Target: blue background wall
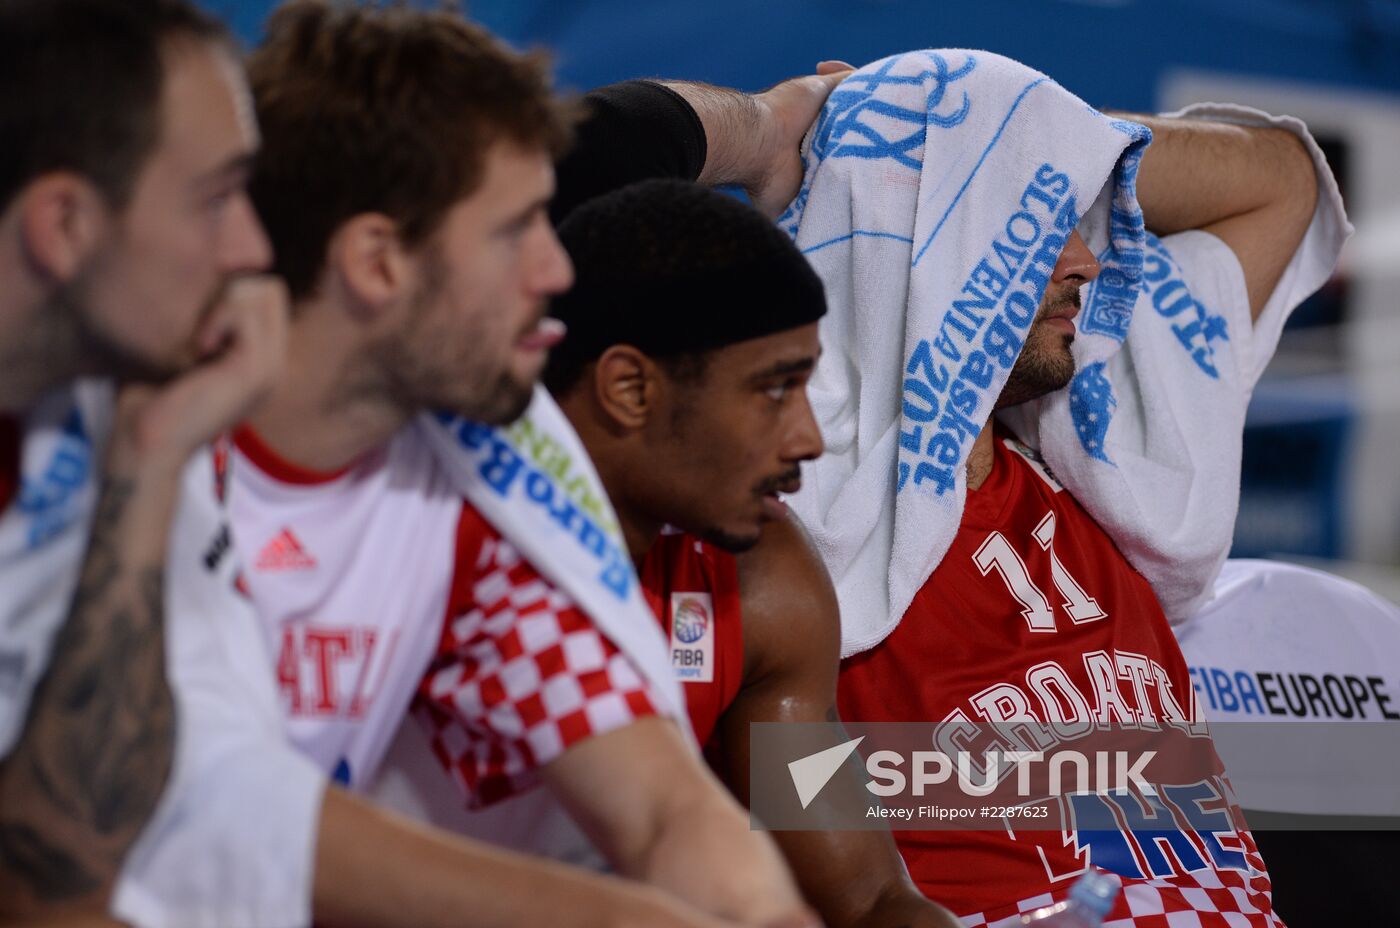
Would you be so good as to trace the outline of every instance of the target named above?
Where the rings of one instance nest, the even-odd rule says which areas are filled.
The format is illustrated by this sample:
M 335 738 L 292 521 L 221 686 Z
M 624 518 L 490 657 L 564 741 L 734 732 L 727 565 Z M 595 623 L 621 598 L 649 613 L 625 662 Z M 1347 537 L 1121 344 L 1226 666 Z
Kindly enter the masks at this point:
M 1182 66 L 1343 86 L 1400 90 L 1400 3 L 1395 0 L 989 0 L 960 4 L 928 0 L 479 0 L 468 5 L 469 14 L 507 39 L 522 45 L 542 44 L 556 51 L 563 83 L 582 88 L 627 77 L 665 75 L 756 89 L 809 68 L 820 58 L 843 58 L 859 65 L 897 50 L 923 46 L 986 48 L 1015 57 L 1056 77 L 1067 88 L 1097 105 L 1139 109 L 1153 106 L 1158 77 L 1169 68 Z M 248 42 L 255 41 L 272 2 L 266 0 L 204 0 L 206 5 L 226 16 Z

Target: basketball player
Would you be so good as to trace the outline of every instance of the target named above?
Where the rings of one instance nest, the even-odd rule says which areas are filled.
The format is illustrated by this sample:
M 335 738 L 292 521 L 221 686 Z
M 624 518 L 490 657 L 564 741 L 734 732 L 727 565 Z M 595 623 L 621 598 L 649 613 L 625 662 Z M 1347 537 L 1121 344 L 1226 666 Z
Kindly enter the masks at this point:
M 1019 730 L 1053 745 L 1050 727 L 1089 721 L 1090 715 L 1133 729 L 1156 730 L 1192 711 L 1192 685 L 1184 659 L 1153 591 L 1106 534 L 1029 448 L 996 419 L 978 434 L 967 464 L 970 492 L 956 539 L 887 640 L 845 661 L 838 686 L 842 716 L 866 722 L 968 720 L 997 721 L 1001 710 L 1012 712 Z M 1215 768 L 1195 787 L 1141 804 L 1090 794 L 1073 798 L 1078 831 L 1068 835 L 1013 827 L 992 831 L 909 831 L 895 835 L 911 874 L 925 894 L 943 901 L 970 926 L 996 922 L 1063 894 L 1086 861 L 1119 873 L 1126 885 L 1112 924 L 1232 924 L 1274 927 L 1268 875 L 1249 835 L 1230 814 L 1230 792 Z M 1248 330 L 1266 309 L 1283 314 L 1304 297 L 1285 275 L 1320 207 L 1317 171 L 1300 139 L 1286 130 L 1201 121 L 1148 118 L 1154 139 L 1141 164 L 1137 191 L 1150 235 L 1145 276 L 1151 281 L 1174 280 L 1229 323 L 1239 364 L 1250 364 Z M 1065 387 L 1075 372 L 1071 353 L 1080 288 L 1097 277 L 1099 266 L 1076 232 L 1067 243 L 997 408 L 1005 411 Z M 1054 630 L 1032 628 L 1026 616 L 1032 586 L 1056 612 Z
M 102 911 L 122 861 L 155 808 L 175 757 L 176 715 L 165 669 L 167 539 L 187 461 L 266 389 L 280 364 L 285 328 L 286 292 L 270 279 L 236 279 L 265 270 L 271 251 L 243 189 L 257 139 L 236 54 L 219 25 L 182 0 L 11 0 L 0 11 L 0 541 L 0 920 Z M 231 798 L 257 802 L 235 776 L 225 783 Z
M 748 802 L 750 723 L 834 721 L 840 631 L 835 595 L 820 559 L 779 497 L 800 487 L 800 464 L 821 454 L 822 442 L 805 395 L 806 381 L 818 359 L 817 320 L 826 310 L 821 282 L 788 237 L 753 209 L 697 185 L 658 180 L 634 185 L 581 206 L 560 227 L 560 236 L 574 261 L 578 280 L 551 310 L 570 332 L 553 353 L 544 378 L 583 440 L 609 493 L 651 604 L 671 640 L 673 669 L 685 683 L 691 725 L 732 791 Z M 924 898 L 909 880 L 888 833 L 878 831 L 778 832 L 776 836 L 806 896 L 830 926 L 956 925 L 945 910 Z
M 567 113 L 552 99 L 541 63 L 506 52 L 484 33 L 449 14 L 347 7 L 298 0 L 279 10 L 249 68 L 265 143 L 251 186 L 295 303 L 288 375 L 238 434 L 230 489 L 236 534 L 254 551 L 245 580 L 268 638 L 294 743 L 354 787 L 373 773 L 377 739 L 395 729 L 421 680 L 447 718 L 443 744 L 463 754 L 456 766 L 477 802 L 488 802 L 543 781 L 587 825 L 621 873 L 669 890 L 693 906 L 742 924 L 806 924 L 803 906 L 780 857 L 687 749 L 675 723 L 661 716 L 643 675 L 582 610 L 519 555 L 516 545 L 455 494 L 412 420 L 421 409 L 444 409 L 490 422 L 507 422 L 522 411 L 559 328 L 543 317 L 545 302 L 569 286 L 573 273 L 545 212 L 554 187 L 551 161 L 567 140 Z M 556 923 L 588 914 L 543 892 L 501 895 L 497 903 L 520 923 Z M 387 916 L 391 906 L 440 919 L 443 906 L 405 895 L 364 904 Z M 779 160 L 796 167 L 797 137 L 822 101 L 818 93 L 795 119 Z M 453 879 L 473 894 L 491 895 L 493 871 L 468 868 Z M 734 163 L 709 132 L 695 162 Z M 418 660 L 414 642 L 426 630 L 429 648 Z M 769 177 L 767 162 L 742 178 Z M 688 117 L 708 129 L 702 106 Z

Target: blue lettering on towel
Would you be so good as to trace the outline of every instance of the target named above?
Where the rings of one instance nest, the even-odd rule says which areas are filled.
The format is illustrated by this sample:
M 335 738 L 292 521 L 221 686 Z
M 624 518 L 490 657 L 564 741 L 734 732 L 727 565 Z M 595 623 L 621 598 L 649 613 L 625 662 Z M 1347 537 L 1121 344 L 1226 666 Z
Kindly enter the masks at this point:
M 1125 340 L 1141 285 L 1144 259 L 1143 234 L 1143 216 L 1135 196 L 1115 197 L 1110 213 L 1109 246 L 1097 257 L 1102 268 L 1098 277 L 1087 289 L 1084 307 L 1079 320 L 1080 333 L 1105 335 L 1121 343 Z M 1134 191 L 1143 151 L 1143 147 L 1129 147 L 1116 170 L 1118 191 Z M 1115 121 L 1114 127 L 1130 135 L 1142 129 L 1134 124 Z
M 1218 379 L 1219 374 L 1215 359 L 1215 343 L 1229 341 L 1227 321 L 1223 316 L 1213 313 L 1193 296 L 1184 280 L 1180 267 L 1167 249 L 1157 237 L 1149 234 L 1146 239 L 1150 250 L 1144 261 L 1143 284 L 1158 315 L 1172 321 L 1172 329 L 1178 340 L 1200 370 L 1211 378 Z
M 620 600 L 627 600 L 635 574 L 629 557 L 593 516 L 575 504 L 564 489 L 545 471 L 533 467 L 527 458 L 505 438 L 501 430 L 440 412 L 437 417 L 464 450 L 473 454 L 477 470 L 487 487 L 504 500 L 515 492 L 522 502 L 540 506 L 561 529 L 564 537 L 569 538 L 600 564 L 599 582 Z
M 795 238 L 810 191 L 816 168 L 828 158 L 855 158 L 892 161 L 916 172 L 921 170 L 921 155 L 929 127 L 951 128 L 964 122 L 971 110 L 971 99 L 964 90 L 956 107 L 948 107 L 950 87 L 976 70 L 977 59 L 972 55 L 955 68 L 939 52 L 922 52 L 930 66 L 913 74 L 892 73 L 895 67 L 916 57 L 912 54 L 892 56 L 852 74 L 832 92 L 813 129 L 809 149 L 802 154 L 803 182 L 796 198 L 780 218 L 777 224 Z M 880 88 L 893 85 L 921 85 L 926 89 L 923 109 L 897 105 L 879 97 Z
M 1070 385 L 1070 412 L 1076 434 L 1086 454 L 1095 459 L 1112 464 L 1104 449 L 1109 425 L 1117 404 L 1110 382 L 1104 372 L 1106 362 L 1100 361 L 1086 366 L 1075 375 Z
M 15 504 L 16 508 L 28 522 L 27 543 L 30 549 L 38 548 L 61 533 L 79 514 L 74 502 L 93 476 L 94 452 L 92 441 L 85 429 L 81 413 L 75 407 L 67 417 L 52 455 L 41 473 L 23 476 Z
M 987 420 L 995 395 L 1017 358 L 1061 250 L 1080 218 L 1068 176 L 1047 163 L 1041 165 L 1019 199 L 1019 208 L 1008 216 L 945 309 L 936 332 L 914 344 L 904 367 L 897 492 L 902 492 L 910 481 L 942 495 L 951 490 L 972 443 Z
M 818 159 L 853 157 L 874 160 L 889 159 L 917 171 L 922 167 L 920 159 L 909 154 L 921 152 L 929 125 L 948 128 L 961 124 L 970 112 L 971 102 L 965 91 L 961 96 L 961 103 L 950 112 L 940 113 L 950 86 L 975 71 L 976 59 L 970 55 L 958 68 L 951 68 L 941 53 L 925 53 L 932 67 L 915 74 L 891 74 L 892 69 L 903 60 L 903 56 L 889 57 L 872 72 L 857 72 L 847 79 L 833 92 L 814 129 L 811 150 Z M 925 106 L 920 109 L 899 106 L 878 98 L 877 92 L 882 86 L 924 84 L 926 90 Z M 884 131 L 863 118 L 868 115 L 883 117 Z

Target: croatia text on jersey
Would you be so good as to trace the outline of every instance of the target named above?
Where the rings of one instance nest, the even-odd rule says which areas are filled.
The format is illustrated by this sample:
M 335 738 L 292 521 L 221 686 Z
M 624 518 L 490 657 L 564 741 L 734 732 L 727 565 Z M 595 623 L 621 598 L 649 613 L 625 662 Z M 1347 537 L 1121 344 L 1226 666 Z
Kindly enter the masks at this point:
M 282 628 L 276 665 L 276 676 L 284 701 L 284 707 L 291 717 L 333 717 L 361 719 L 383 685 L 398 639 L 398 630 L 387 631 L 367 626 L 330 626 L 290 623 Z

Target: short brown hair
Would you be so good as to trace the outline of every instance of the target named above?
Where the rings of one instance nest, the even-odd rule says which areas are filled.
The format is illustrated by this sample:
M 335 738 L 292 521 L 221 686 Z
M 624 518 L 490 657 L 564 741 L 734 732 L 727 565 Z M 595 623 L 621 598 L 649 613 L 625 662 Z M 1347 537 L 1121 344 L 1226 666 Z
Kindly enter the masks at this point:
M 221 24 L 186 0 L 5 0 L 0 3 L 0 163 L 0 211 L 29 181 L 52 171 L 70 171 L 86 177 L 115 209 L 126 207 L 138 174 L 157 143 L 161 126 L 160 102 L 165 70 L 162 54 L 166 42 L 179 38 L 229 42 Z
M 271 17 L 266 41 L 251 57 L 248 69 L 264 140 L 249 188 L 274 246 L 276 271 L 284 277 L 294 300 L 313 294 L 322 270 L 328 244 L 336 229 L 356 214 L 380 212 L 397 222 L 402 241 L 413 247 L 434 232 L 450 207 L 480 184 L 486 150 L 500 138 L 560 156 L 571 138 L 574 108 L 553 96 L 546 57 L 540 53 L 517 54 L 452 11 L 424 12 L 397 6 L 379 8 L 316 0 L 291 0 Z

